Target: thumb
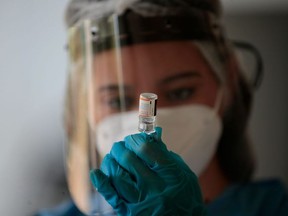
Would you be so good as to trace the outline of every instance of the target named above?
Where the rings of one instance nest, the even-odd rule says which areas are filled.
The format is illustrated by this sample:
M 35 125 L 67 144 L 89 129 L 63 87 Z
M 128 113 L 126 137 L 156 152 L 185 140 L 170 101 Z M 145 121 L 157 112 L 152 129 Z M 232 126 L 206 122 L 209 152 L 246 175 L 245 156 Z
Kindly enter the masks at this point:
M 162 141 L 162 128 L 160 127 L 156 127 L 155 129 L 154 138 L 158 141 Z

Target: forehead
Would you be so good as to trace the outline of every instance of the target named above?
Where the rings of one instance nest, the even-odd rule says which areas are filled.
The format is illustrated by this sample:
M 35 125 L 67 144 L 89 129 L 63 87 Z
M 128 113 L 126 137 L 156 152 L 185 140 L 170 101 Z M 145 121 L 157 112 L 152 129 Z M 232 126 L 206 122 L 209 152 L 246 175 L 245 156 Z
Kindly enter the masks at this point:
M 158 42 L 142 44 L 138 44 L 130 46 L 123 47 L 120 49 L 108 50 L 95 55 L 94 62 L 94 73 L 99 77 L 98 81 L 107 79 L 116 81 L 119 77 L 120 72 L 126 79 L 138 77 L 152 77 L 155 79 L 160 79 L 164 76 L 169 76 L 182 71 L 196 71 L 204 76 L 211 75 L 212 71 L 197 46 L 190 41 L 174 41 L 172 42 Z

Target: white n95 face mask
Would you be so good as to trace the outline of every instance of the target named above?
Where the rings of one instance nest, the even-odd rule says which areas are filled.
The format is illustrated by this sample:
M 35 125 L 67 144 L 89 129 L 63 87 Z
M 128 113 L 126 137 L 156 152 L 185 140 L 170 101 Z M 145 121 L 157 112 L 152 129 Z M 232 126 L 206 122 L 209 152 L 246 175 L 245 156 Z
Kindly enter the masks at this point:
M 157 117 L 157 125 L 163 126 L 162 138 L 163 142 L 167 145 L 168 149 L 180 155 L 182 158 L 194 173 L 199 176 L 205 169 L 215 153 L 222 130 L 222 124 L 219 116 L 212 108 L 202 105 L 188 105 L 175 108 L 170 108 L 159 110 Z
M 218 108 L 217 101 L 214 109 L 204 105 L 195 104 L 169 108 L 158 109 L 157 114 L 157 125 L 163 128 L 162 137 L 163 142 L 166 144 L 168 149 L 180 155 L 195 174 L 199 176 L 205 169 L 215 153 L 222 130 L 222 124 L 217 112 Z M 104 157 L 110 150 L 114 142 L 123 140 L 126 135 L 137 133 L 138 121 L 138 111 L 132 111 L 119 114 L 115 114 L 104 119 L 97 127 L 97 148 L 101 157 Z
M 136 111 L 132 111 L 128 112 L 125 112 L 111 115 L 105 118 L 97 125 L 96 130 L 96 144 L 97 150 L 100 155 L 101 159 L 102 158 L 108 153 L 109 153 L 112 147 L 115 142 L 123 140 L 125 137 L 131 134 L 139 133 L 138 128 L 138 123 L 139 119 L 138 112 Z

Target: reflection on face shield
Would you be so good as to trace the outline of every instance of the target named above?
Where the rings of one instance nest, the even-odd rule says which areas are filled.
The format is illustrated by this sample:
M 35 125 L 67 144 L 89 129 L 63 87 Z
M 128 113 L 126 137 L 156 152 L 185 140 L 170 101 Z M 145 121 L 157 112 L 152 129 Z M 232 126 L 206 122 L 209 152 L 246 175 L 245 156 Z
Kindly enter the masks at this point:
M 197 172 L 201 172 L 206 165 L 214 151 L 221 131 L 221 124 L 217 112 L 213 109 L 223 78 L 214 73 L 201 49 L 200 43 L 206 43 L 212 35 L 204 31 L 205 27 L 195 21 L 197 25 L 197 30 L 184 27 L 182 21 L 189 18 L 181 17 L 171 18 L 169 28 L 165 24 L 164 18 L 144 19 L 139 18 L 123 20 L 115 15 L 99 21 L 87 20 L 70 29 L 69 47 L 70 57 L 70 67 L 66 113 L 69 141 L 67 145 L 67 174 L 69 186 L 72 196 L 80 209 L 87 213 L 95 212 L 102 213 L 112 210 L 106 205 L 102 205 L 97 192 L 91 189 L 88 177 L 90 169 L 99 167 L 104 155 L 109 152 L 113 143 L 132 133 L 137 133 L 138 123 L 138 103 L 139 95 L 143 92 L 153 92 L 158 95 L 158 124 L 163 127 L 164 142 L 174 151 L 182 155 L 187 162 L 191 161 L 191 167 Z M 198 147 L 193 148 L 191 143 L 199 143 Z M 194 156 L 191 152 L 199 152 L 198 157 Z M 98 201 L 91 204 L 91 199 Z M 189 158 L 197 159 L 197 163 Z M 176 31 L 173 27 L 175 22 Z M 209 133 L 207 137 L 204 132 Z

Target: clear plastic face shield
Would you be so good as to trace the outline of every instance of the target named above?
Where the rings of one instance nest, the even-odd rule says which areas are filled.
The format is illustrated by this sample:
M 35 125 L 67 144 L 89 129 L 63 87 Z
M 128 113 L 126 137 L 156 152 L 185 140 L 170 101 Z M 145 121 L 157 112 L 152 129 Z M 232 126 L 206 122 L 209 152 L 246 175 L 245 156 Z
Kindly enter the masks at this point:
M 184 129 L 192 120 L 186 117 L 191 110 L 190 105 L 197 104 L 212 108 L 217 114 L 218 108 L 217 101 L 219 90 L 223 82 L 224 78 L 215 74 L 201 51 L 201 41 L 208 41 L 211 36 L 206 27 L 194 17 L 160 17 L 142 18 L 132 13 L 125 16 L 114 15 L 95 20 L 85 20 L 69 29 L 69 60 L 70 58 L 65 118 L 68 139 L 67 143 L 66 158 L 67 178 L 72 198 L 80 210 L 89 215 L 104 215 L 112 212 L 111 207 L 91 185 L 89 177 L 89 170 L 99 168 L 103 158 L 110 150 L 114 142 L 119 141 L 129 134 L 139 132 L 139 118 L 138 114 L 139 100 L 139 95 L 144 92 L 152 92 L 158 95 L 157 106 L 159 111 L 159 115 L 163 115 L 159 122 L 160 126 L 170 125 L 171 131 L 174 137 L 181 136 L 190 133 Z M 176 120 L 180 119 L 178 124 L 172 125 Z M 195 26 L 187 29 L 187 23 L 191 26 Z M 173 114 L 170 110 L 175 110 L 179 110 Z M 179 129 L 179 124 L 183 125 Z

